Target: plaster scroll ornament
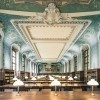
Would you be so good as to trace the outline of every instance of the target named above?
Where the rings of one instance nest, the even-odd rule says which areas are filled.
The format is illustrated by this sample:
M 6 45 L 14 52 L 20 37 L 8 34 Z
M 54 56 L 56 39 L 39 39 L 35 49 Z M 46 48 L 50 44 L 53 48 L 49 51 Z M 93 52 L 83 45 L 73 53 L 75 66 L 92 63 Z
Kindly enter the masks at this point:
M 51 24 L 60 23 L 62 19 L 62 17 L 59 10 L 54 3 L 50 3 L 50 5 L 49 3 L 47 8 L 45 8 L 44 14 L 43 12 L 44 21 L 49 24 Z
M 49 5 L 48 3 L 48 7 L 44 9 L 46 10 L 42 13 L 36 13 L 36 16 L 29 18 L 29 19 L 37 21 L 42 21 L 40 22 L 46 23 L 50 25 L 51 25 L 62 22 L 62 18 L 61 14 L 59 10 L 54 3 L 50 3 Z

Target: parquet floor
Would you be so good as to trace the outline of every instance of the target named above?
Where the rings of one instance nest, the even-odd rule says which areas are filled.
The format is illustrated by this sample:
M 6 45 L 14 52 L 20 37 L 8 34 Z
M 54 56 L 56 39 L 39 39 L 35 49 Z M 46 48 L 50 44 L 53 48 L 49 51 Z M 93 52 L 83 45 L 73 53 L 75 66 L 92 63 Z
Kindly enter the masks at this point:
M 0 100 L 100 100 L 100 92 L 96 92 L 95 90 L 94 94 L 95 92 L 95 96 L 93 96 L 91 95 L 91 91 L 60 91 L 56 93 L 59 94 L 55 96 L 55 92 L 53 91 L 32 91 L 24 92 L 20 92 L 20 96 L 15 95 L 18 93 L 16 92 L 12 92 L 6 91 L 8 92 L 0 92 Z

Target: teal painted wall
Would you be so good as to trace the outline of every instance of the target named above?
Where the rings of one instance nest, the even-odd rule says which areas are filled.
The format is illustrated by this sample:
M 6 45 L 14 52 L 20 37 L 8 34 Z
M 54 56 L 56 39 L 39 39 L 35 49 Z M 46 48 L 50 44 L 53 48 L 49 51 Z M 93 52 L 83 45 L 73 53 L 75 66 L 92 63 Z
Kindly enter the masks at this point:
M 4 57 L 3 62 L 4 60 L 4 68 L 6 69 L 10 69 L 11 67 L 11 57 L 10 59 L 11 55 L 11 50 L 10 46 L 9 46 L 4 43 L 4 52 L 3 53 Z
M 100 45 L 100 43 L 95 43 L 97 44 L 93 45 L 90 49 L 91 49 L 91 55 L 90 53 L 91 57 L 90 58 L 91 62 L 90 60 L 91 64 L 90 66 L 91 70 L 93 68 L 100 68 L 99 63 L 100 62 L 99 59 L 99 49 L 98 44 Z

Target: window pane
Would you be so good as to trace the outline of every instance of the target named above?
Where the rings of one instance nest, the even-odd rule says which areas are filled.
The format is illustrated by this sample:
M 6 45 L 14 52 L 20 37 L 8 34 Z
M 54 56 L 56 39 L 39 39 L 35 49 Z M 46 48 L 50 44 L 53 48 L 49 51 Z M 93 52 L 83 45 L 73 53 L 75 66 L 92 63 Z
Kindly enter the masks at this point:
M 13 56 L 13 63 L 17 62 L 14 60 L 16 60 Z
M 14 50 L 13 52 L 13 56 L 15 57 L 15 53 L 16 54 Z
M 12 50 L 12 69 L 15 70 L 16 70 L 16 53 L 17 53 L 14 47 Z
M 15 70 L 15 64 L 13 62 L 13 70 Z

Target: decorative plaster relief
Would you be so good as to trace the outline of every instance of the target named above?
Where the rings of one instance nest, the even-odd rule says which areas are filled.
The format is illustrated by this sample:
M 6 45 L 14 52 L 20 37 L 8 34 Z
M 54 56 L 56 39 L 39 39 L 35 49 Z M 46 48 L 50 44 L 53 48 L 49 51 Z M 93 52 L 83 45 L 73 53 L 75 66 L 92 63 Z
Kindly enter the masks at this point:
M 54 3 L 50 3 L 49 5 L 48 3 L 48 7 L 44 9 L 46 10 L 41 14 L 37 14 L 37 16 L 36 17 L 32 17 L 28 18 L 31 19 L 41 21 L 50 25 L 62 22 L 62 18 L 61 14 L 59 10 Z
M 28 19 L 17 19 L 11 20 L 11 22 L 16 29 L 23 38 L 32 48 L 35 52 L 38 58 L 43 59 L 43 61 L 49 61 L 47 62 L 55 61 L 59 60 L 66 50 L 68 50 L 69 47 L 72 43 L 73 40 L 73 43 L 78 39 L 89 25 L 90 25 L 91 21 L 89 20 L 75 20 L 71 18 L 69 21 L 68 17 L 66 20 L 62 17 L 60 12 L 59 10 L 54 3 L 49 3 L 47 9 L 46 7 L 43 13 L 38 13 L 37 16 L 33 17 L 29 17 Z M 55 42 L 51 42 L 52 39 Z M 51 53 L 52 50 L 55 53 Z M 50 48 L 48 51 L 47 47 Z M 60 46 L 60 49 L 56 49 L 59 48 Z M 59 30 L 60 28 L 61 30 L 61 31 Z M 39 32 L 38 30 L 39 27 Z M 58 44 L 59 41 L 59 46 Z M 47 51 L 49 52 L 44 52 Z M 69 32 L 68 30 L 69 28 Z M 66 33 L 65 31 L 66 29 Z M 76 40 L 75 38 L 76 36 Z M 50 53 L 50 57 L 49 55 Z M 65 38 L 66 37 L 68 38 Z M 57 46 L 54 46 L 55 45 Z

